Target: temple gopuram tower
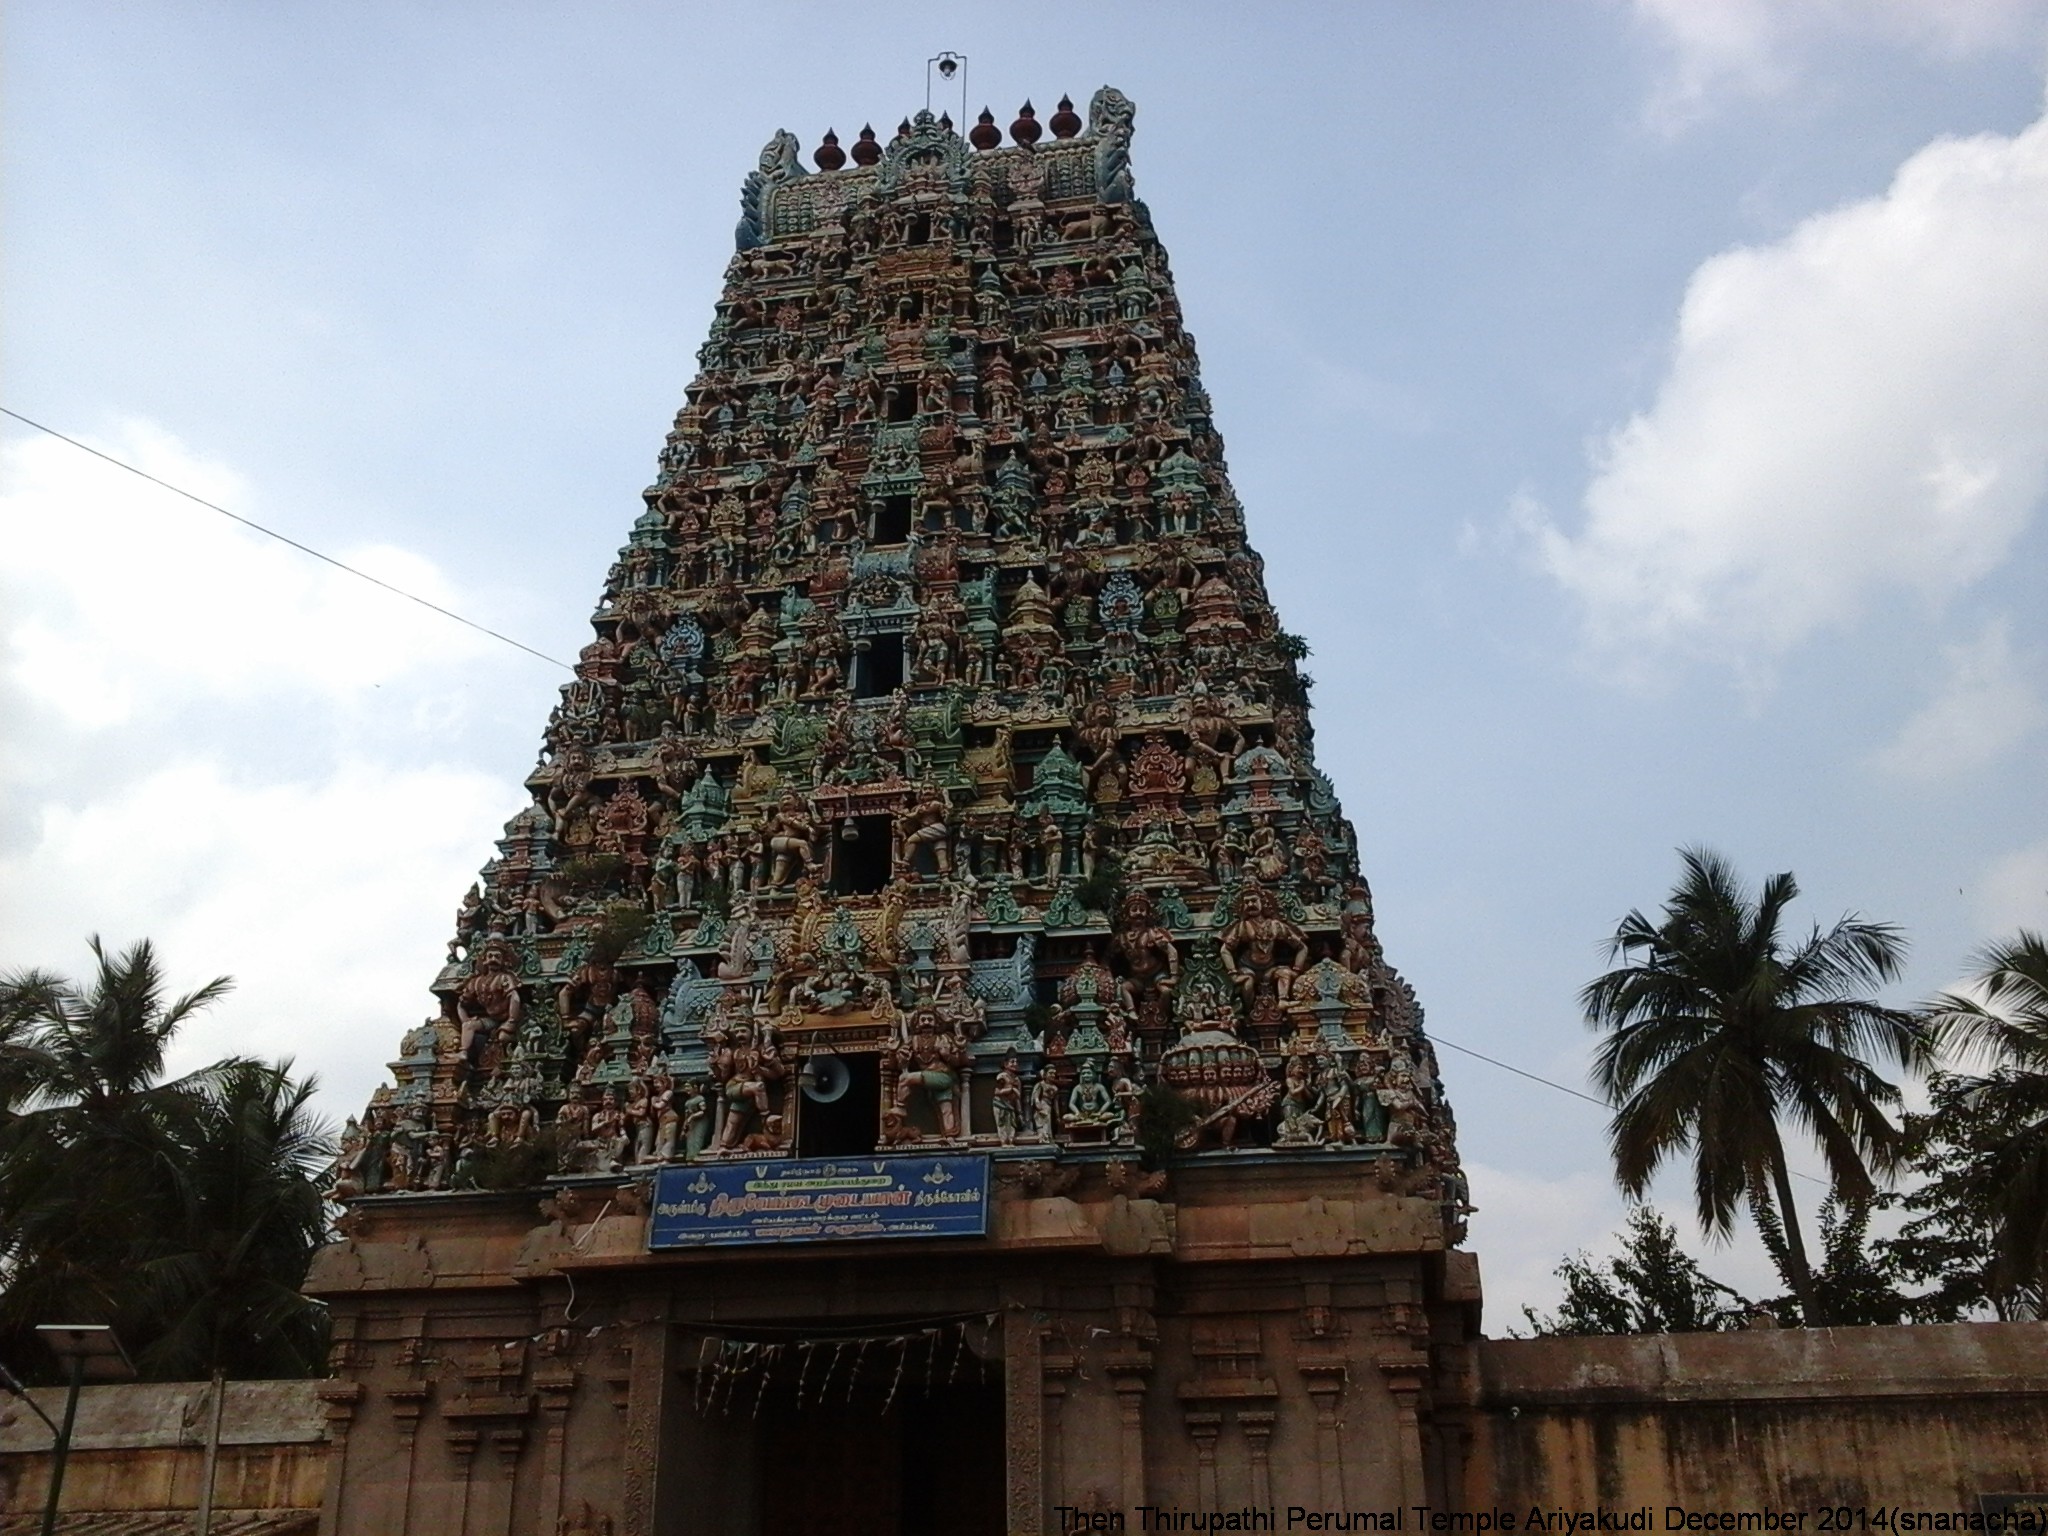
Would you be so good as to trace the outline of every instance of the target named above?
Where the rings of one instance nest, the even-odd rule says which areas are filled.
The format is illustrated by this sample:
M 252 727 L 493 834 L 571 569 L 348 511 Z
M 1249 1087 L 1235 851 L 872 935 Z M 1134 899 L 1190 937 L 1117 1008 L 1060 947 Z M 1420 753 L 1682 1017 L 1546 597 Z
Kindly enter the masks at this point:
M 736 254 L 682 406 L 498 852 L 462 904 L 435 1002 L 344 1147 L 333 1191 L 347 1212 L 308 1282 L 335 1317 L 326 1536 L 780 1536 L 1170 1529 L 1173 1511 L 1361 1512 L 1454 1502 L 1464 1446 L 1457 1401 L 1479 1306 L 1451 1115 L 1414 996 L 1381 954 L 1354 831 L 1315 760 L 1300 642 L 1268 598 L 1151 216 L 1132 191 L 1132 103 L 1106 87 L 1088 105 L 959 132 L 928 112 L 843 148 L 829 132 L 806 171 L 794 136 L 778 132 L 743 185 Z

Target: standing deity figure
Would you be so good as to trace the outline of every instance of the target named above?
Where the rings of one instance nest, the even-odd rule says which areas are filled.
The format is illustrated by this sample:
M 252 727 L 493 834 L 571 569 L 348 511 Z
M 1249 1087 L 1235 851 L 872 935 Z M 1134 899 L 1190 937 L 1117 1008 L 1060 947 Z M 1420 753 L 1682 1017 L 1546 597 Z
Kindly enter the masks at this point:
M 940 1136 L 953 1139 L 961 1134 L 960 1105 L 962 1073 L 970 1062 L 962 1041 L 948 1029 L 936 1010 L 927 1006 L 917 1009 L 908 1021 L 906 1034 L 891 1054 L 897 1073 L 892 1104 L 900 1123 L 907 1131 L 910 1105 L 918 1094 L 932 1107 Z
M 769 1143 L 779 1141 L 781 1116 L 774 1111 L 771 1100 L 771 1085 L 785 1075 L 785 1068 L 772 1037 L 757 1043 L 752 1027 L 741 1023 L 713 1053 L 711 1067 L 721 1086 L 723 1113 L 714 1143 L 720 1151 L 736 1149 L 758 1137 Z
M 650 1114 L 654 1132 L 651 1154 L 653 1161 L 666 1162 L 676 1160 L 680 1118 L 675 1104 L 676 1087 L 672 1076 L 664 1069 L 654 1075 L 650 1100 Z
M 1412 1073 L 1406 1066 L 1396 1065 L 1390 1073 L 1386 1085 L 1377 1090 L 1377 1098 L 1386 1115 L 1385 1141 L 1403 1146 L 1413 1145 L 1418 1138 L 1424 1115 L 1424 1105 L 1415 1087 Z
M 942 878 L 951 877 L 953 863 L 946 796 L 935 787 L 927 786 L 911 806 L 896 818 L 894 828 L 896 841 L 892 863 L 897 876 L 912 875 L 918 850 L 925 847 L 931 850 L 937 874 Z
M 1052 1141 L 1059 1128 L 1060 1098 L 1058 1080 L 1049 1066 L 1041 1066 L 1033 1086 L 1030 1101 L 1030 1130 L 1039 1140 Z
M 1321 1101 L 1320 1088 L 1312 1076 L 1309 1059 L 1296 1053 L 1288 1058 L 1284 1073 L 1284 1090 L 1280 1102 L 1280 1123 L 1274 1137 L 1274 1146 L 1303 1146 L 1320 1144 L 1324 1136 L 1325 1123 L 1318 1111 Z
M 625 1115 L 619 1104 L 615 1090 L 606 1088 L 589 1121 L 589 1139 L 596 1148 L 596 1166 L 592 1171 L 609 1172 L 620 1166 L 630 1146 Z
M 815 862 L 816 824 L 807 813 L 799 796 L 792 790 L 784 793 L 765 830 L 764 847 L 771 864 L 768 885 L 779 888 L 791 884 L 797 875 L 809 872 Z
M 1017 1057 L 1012 1055 L 1006 1058 L 994 1081 L 991 1101 L 997 1137 L 1002 1145 L 1012 1145 L 1026 1124 L 1026 1110 L 1022 1078 Z
M 1327 1143 L 1335 1145 L 1355 1144 L 1360 1138 L 1357 1122 L 1357 1086 L 1337 1053 L 1326 1053 L 1317 1058 L 1320 1071 L 1319 1088 L 1321 1094 L 1324 1138 Z
M 1116 1140 L 1127 1144 L 1135 1142 L 1142 1117 L 1142 1087 L 1128 1057 L 1120 1056 L 1112 1059 L 1110 1070 L 1110 1089 L 1117 1111 Z

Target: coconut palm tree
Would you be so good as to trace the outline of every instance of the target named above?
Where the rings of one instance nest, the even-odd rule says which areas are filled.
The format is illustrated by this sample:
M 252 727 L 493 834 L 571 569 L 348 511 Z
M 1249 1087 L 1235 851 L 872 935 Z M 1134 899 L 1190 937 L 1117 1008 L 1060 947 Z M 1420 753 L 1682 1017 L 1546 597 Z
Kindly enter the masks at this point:
M 1835 1192 L 1849 1205 L 1866 1204 L 1874 1192 L 1872 1173 L 1889 1174 L 1901 1154 L 1901 1132 L 1885 1112 L 1899 1103 L 1898 1089 L 1872 1066 L 1873 1059 L 1909 1069 L 1926 1059 L 1926 1035 L 1915 1013 L 1884 1006 L 1865 994 L 1899 975 L 1906 944 L 1894 927 L 1849 916 L 1797 939 L 1786 931 L 1786 909 L 1799 892 L 1791 873 L 1773 875 L 1753 897 L 1726 860 L 1708 850 L 1682 849 L 1683 874 L 1658 921 L 1631 910 L 1606 946 L 1610 959 L 1624 962 L 1589 984 L 1580 995 L 1587 1023 L 1606 1034 L 1595 1057 L 1593 1079 L 1616 1107 L 1609 1134 L 1619 1186 L 1638 1199 L 1668 1158 L 1691 1156 L 1697 1217 L 1710 1236 L 1726 1236 L 1745 1201 L 1773 1241 L 1774 1256 L 1807 1324 L 1826 1322 L 1794 1200 L 1783 1126 L 1817 1144 Z
M 1977 972 L 1967 992 L 1941 994 L 1927 1006 L 1936 1042 L 1964 1063 L 1989 1069 L 1965 1084 L 1959 1103 L 1983 1126 L 1997 1128 L 1985 1157 L 1967 1170 L 1968 1199 L 1988 1216 L 1993 1240 L 1989 1280 L 1994 1293 L 2039 1314 L 2048 1268 L 2048 939 L 2022 929 L 2015 938 L 1989 946 L 1973 960 Z
M 0 975 L 0 1358 L 34 1361 L 33 1325 L 53 1321 L 110 1322 L 149 1375 L 207 1374 L 216 1363 L 235 1371 L 266 1350 L 286 1365 L 299 1359 L 307 1322 L 269 1291 L 270 1311 L 247 1299 L 256 1267 L 294 1292 L 322 1228 L 315 1173 L 323 1134 L 306 1116 L 307 1085 L 292 1084 L 283 1069 L 233 1058 L 179 1078 L 165 1080 L 166 1050 L 181 1025 L 230 990 L 226 977 L 170 1000 L 154 950 L 145 940 L 117 955 L 93 939 L 94 977 L 82 986 L 38 970 Z M 194 1349 L 196 1318 L 236 1312 L 257 1332 L 228 1350 L 229 1328 L 216 1326 L 205 1349 Z

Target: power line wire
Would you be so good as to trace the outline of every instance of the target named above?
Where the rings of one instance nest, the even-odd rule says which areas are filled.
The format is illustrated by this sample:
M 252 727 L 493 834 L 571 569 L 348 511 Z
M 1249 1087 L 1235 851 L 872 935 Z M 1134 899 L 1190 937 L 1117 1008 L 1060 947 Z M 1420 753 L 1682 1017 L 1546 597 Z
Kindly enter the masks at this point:
M 555 666 L 573 670 L 570 665 L 415 594 L 405 590 L 221 506 L 2 405 L 0 413 L 99 458 L 297 550 Z M 1513 1074 L 1607 1110 L 1615 1107 L 1606 1101 L 1449 1040 L 1439 1032 L 1431 1031 L 1431 1040 Z M 1792 1169 L 1792 1175 L 1820 1185 L 1827 1182 Z
M 208 500 L 114 456 L 0 404 L 0 413 L 142 478 L 329 565 L 557 667 L 573 670 L 571 665 L 416 594 L 406 590 Z
M 1434 1030 L 1429 1030 L 1428 1037 L 1433 1041 L 1529 1080 L 1608 1110 L 1616 1108 L 1611 1103 L 1454 1042 Z M 1825 1186 L 1829 1182 L 1799 1171 L 1788 1169 L 1792 1176 Z

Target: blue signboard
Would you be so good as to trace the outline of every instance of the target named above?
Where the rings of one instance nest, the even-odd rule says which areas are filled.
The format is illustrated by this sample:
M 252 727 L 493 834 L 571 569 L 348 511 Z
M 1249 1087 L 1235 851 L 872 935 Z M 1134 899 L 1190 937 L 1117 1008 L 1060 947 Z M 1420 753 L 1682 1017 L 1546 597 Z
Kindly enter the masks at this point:
M 987 1232 L 990 1160 L 981 1156 L 904 1156 L 819 1160 L 749 1160 L 663 1167 L 657 1177 L 647 1246 L 655 1250 L 717 1246 L 895 1238 L 983 1236 Z

